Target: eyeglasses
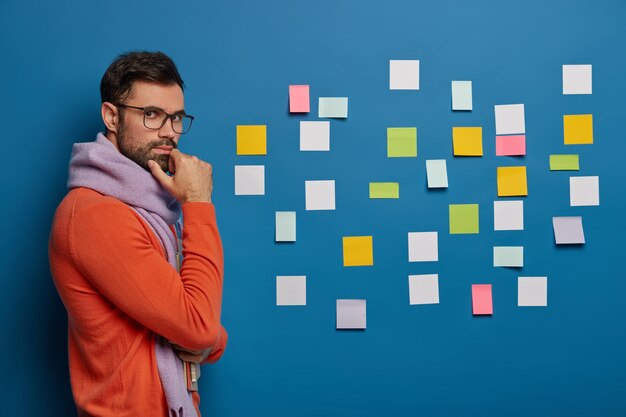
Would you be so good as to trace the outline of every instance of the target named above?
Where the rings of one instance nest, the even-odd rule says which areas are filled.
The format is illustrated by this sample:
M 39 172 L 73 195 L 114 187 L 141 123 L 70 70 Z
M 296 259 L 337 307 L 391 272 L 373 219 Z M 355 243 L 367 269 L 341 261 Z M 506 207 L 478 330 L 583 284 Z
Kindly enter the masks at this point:
M 143 111 L 144 115 L 143 119 L 144 125 L 147 129 L 157 130 L 161 129 L 170 118 L 173 131 L 179 134 L 184 134 L 188 132 L 194 119 L 194 116 L 188 115 L 182 112 L 171 114 L 166 113 L 164 110 L 156 107 L 140 107 L 122 104 L 115 105 L 118 107 L 134 109 Z

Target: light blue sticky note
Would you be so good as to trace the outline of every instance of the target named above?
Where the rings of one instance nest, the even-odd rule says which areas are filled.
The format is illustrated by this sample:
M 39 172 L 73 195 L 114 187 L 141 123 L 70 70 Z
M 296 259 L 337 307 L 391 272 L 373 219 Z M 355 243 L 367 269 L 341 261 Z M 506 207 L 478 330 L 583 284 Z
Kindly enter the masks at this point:
M 277 211 L 276 214 L 275 241 L 278 242 L 296 242 L 296 212 L 292 211 Z
M 448 188 L 448 182 L 446 160 L 443 160 L 427 160 L 426 163 L 427 174 L 428 188 Z
M 452 81 L 452 110 L 467 110 L 471 111 L 473 107 L 472 100 L 472 81 Z
M 319 110 L 318 117 L 323 118 L 348 118 L 348 97 L 319 97 Z
M 523 267 L 523 246 L 511 246 L 501 247 L 495 246 L 497 247 L 493 247 L 493 261 L 494 267 Z

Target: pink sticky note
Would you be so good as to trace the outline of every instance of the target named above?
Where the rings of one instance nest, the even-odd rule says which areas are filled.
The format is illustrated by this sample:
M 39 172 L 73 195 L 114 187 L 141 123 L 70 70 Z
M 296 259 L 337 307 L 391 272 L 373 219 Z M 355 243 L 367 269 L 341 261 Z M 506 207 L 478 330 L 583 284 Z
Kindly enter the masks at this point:
M 472 284 L 472 295 L 473 315 L 493 315 L 492 292 L 492 284 Z
M 511 136 L 496 136 L 496 156 L 518 156 L 526 154 L 525 135 L 513 135 Z
M 290 113 L 306 113 L 310 112 L 309 89 L 309 85 L 289 85 L 289 91 Z

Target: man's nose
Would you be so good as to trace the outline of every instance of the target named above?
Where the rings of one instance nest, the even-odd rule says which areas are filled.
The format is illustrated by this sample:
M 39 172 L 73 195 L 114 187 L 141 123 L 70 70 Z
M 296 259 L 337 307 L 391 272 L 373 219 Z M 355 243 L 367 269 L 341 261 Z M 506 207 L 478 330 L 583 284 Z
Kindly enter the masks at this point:
M 164 138 L 169 138 L 173 140 L 177 143 L 178 141 L 178 137 L 179 135 L 173 130 L 173 126 L 172 119 L 168 118 L 164 124 L 159 130 L 159 137 Z

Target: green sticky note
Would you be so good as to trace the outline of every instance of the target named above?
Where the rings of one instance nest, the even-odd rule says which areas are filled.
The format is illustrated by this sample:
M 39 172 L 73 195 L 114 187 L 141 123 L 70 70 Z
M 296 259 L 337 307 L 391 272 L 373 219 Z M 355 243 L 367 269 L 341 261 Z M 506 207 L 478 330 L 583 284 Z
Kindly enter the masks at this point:
M 509 246 L 507 247 L 493 247 L 493 267 L 523 267 L 523 246 Z
M 348 97 L 320 97 L 318 103 L 318 116 L 321 118 L 348 118 Z
M 276 211 L 275 242 L 296 242 L 296 212 L 292 211 L 287 212 L 283 211 Z
M 369 182 L 369 199 L 399 199 L 399 183 L 395 182 Z
M 450 234 L 479 234 L 479 204 L 449 204 L 449 224 Z
M 579 155 L 575 154 L 564 154 L 560 155 L 550 155 L 550 170 L 579 170 Z
M 387 145 L 388 157 L 417 157 L 417 128 L 413 127 L 396 127 L 396 128 L 387 128 Z

